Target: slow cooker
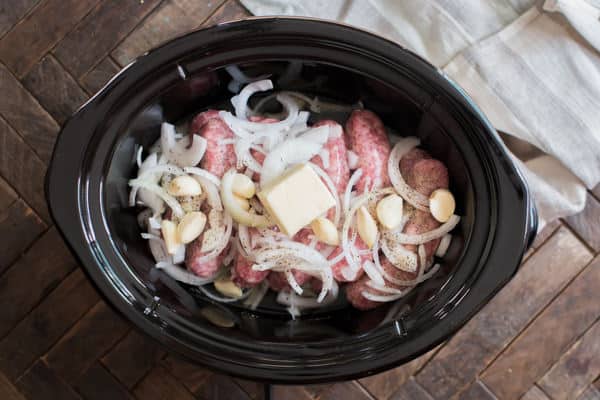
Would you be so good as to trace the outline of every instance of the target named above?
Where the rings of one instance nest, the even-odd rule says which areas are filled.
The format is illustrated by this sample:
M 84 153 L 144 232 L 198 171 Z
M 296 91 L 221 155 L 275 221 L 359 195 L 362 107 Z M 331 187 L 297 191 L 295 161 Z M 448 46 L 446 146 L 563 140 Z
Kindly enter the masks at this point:
M 415 54 L 386 39 L 352 27 L 325 21 L 291 18 L 256 18 L 219 25 L 187 34 L 145 54 L 122 70 L 67 121 L 59 135 L 46 178 L 46 195 L 53 220 L 87 274 L 110 305 L 170 351 L 216 370 L 245 378 L 278 383 L 308 384 L 362 377 L 400 365 L 435 347 L 463 326 L 516 272 L 535 234 L 537 222 L 535 209 L 524 179 L 511 160 L 496 131 L 468 96 L 439 70 Z M 439 272 L 403 299 L 371 311 L 361 312 L 341 301 L 294 319 L 270 298 L 254 312 L 239 304 L 215 304 L 200 292 L 176 282 L 156 269 L 136 221 L 136 212 L 127 206 L 128 180 L 136 174 L 135 153 L 138 145 L 147 147 L 159 137 L 161 122 L 180 123 L 203 109 L 228 107 L 232 86 L 231 65 L 248 76 L 270 76 L 278 89 L 299 91 L 346 104 L 359 103 L 379 114 L 393 135 L 418 135 L 424 148 L 447 165 L 461 221 Z M 207 306 L 232 322 L 226 326 L 214 325 L 206 316 Z

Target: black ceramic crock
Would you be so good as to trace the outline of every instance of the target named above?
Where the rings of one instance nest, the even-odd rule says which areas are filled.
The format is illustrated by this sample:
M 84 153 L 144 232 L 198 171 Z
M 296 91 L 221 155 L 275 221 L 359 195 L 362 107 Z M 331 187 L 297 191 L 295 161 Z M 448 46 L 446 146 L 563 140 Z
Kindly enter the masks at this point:
M 46 180 L 46 194 L 52 216 L 68 244 L 106 300 L 144 332 L 172 351 L 202 364 L 230 374 L 264 381 L 286 383 L 313 383 L 362 377 L 402 364 L 431 349 L 461 328 L 515 273 L 536 229 L 536 213 L 523 178 L 511 161 L 495 130 L 463 91 L 437 69 L 414 54 L 385 39 L 351 27 L 323 21 L 289 18 L 259 18 L 219 25 L 180 37 L 142 56 L 119 73 L 66 123 L 58 139 Z M 228 107 L 230 75 L 223 68 L 235 64 L 248 75 L 269 74 L 278 89 L 298 90 L 330 100 L 351 104 L 361 101 L 365 107 L 376 111 L 395 134 L 420 136 L 424 147 L 449 167 L 452 191 L 456 194 L 461 223 L 439 273 L 400 302 L 362 313 L 341 302 L 293 320 L 269 298 L 255 313 L 237 304 L 215 305 L 193 289 L 180 285 L 156 270 L 136 222 L 136 211 L 127 207 L 127 180 L 134 176 L 136 145 L 148 146 L 158 138 L 161 121 L 179 122 L 210 106 Z M 235 325 L 229 328 L 217 327 L 204 318 L 207 307 L 217 310 Z

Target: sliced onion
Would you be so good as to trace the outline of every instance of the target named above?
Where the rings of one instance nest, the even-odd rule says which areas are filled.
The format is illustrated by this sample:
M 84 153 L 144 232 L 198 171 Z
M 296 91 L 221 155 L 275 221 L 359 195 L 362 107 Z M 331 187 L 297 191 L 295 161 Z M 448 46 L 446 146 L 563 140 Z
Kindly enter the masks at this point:
M 317 165 L 311 162 L 308 162 L 308 165 L 310 165 L 320 178 L 324 181 L 335 201 L 335 207 L 334 220 L 333 222 L 336 227 L 340 227 L 339 226 L 341 215 L 341 202 L 335 186 L 329 175 L 322 169 Z
M 269 261 L 271 262 L 265 262 L 254 264 L 252 266 L 252 270 L 264 272 L 265 271 L 276 270 L 277 266 L 278 268 L 278 263 L 273 261 Z M 282 269 L 284 268 L 279 268 Z
M 363 108 L 360 104 L 350 106 L 323 101 L 316 97 L 312 98 L 300 92 L 290 91 L 281 91 L 274 95 L 268 96 L 257 103 L 254 109 L 254 113 L 257 114 L 261 112 L 265 104 L 271 100 L 278 94 L 283 94 L 299 100 L 301 103 L 297 105 L 302 108 L 306 104 L 310 110 L 315 113 L 321 113 L 325 111 L 334 112 L 349 112 L 357 108 Z
M 233 180 L 236 173 L 236 169 L 231 169 L 223 176 L 221 184 L 221 196 L 226 210 L 236 222 L 252 227 L 267 227 L 272 225 L 271 221 L 266 216 L 262 215 L 252 214 L 244 210 L 235 199 L 232 188 L 233 186 Z
M 443 258 L 446 254 L 451 243 L 452 239 L 452 235 L 448 234 L 446 234 L 441 239 L 437 249 L 436 248 L 435 256 L 441 258 Z
M 147 190 L 136 187 L 133 187 L 130 193 L 129 204 L 132 208 L 136 203 L 136 196 L 145 205 L 153 210 L 154 214 L 157 215 L 163 212 L 164 208 L 164 202 L 160 197 Z M 158 183 L 161 178 L 161 174 L 157 173 L 145 175 L 150 170 L 158 165 L 158 157 L 156 153 L 150 153 L 142 163 L 138 171 L 138 177 L 144 175 L 144 181 L 145 180 L 151 183 Z
M 288 312 L 292 318 L 292 320 L 295 320 L 296 317 L 301 315 L 301 313 L 298 307 L 296 306 L 295 301 L 296 295 L 293 296 L 295 297 L 291 297 L 291 304 L 287 309 Z
M 154 217 L 149 218 L 148 220 L 148 224 L 149 228 L 157 230 L 160 230 L 161 228 L 161 219 L 153 216 Z
M 330 161 L 329 156 L 330 158 L 329 152 L 328 150 L 323 148 L 318 154 L 322 162 L 324 168 L 329 168 Z
M 309 235 L 310 240 L 308 244 L 308 246 L 314 249 L 316 249 L 316 247 L 319 241 L 317 237 L 313 235 Z
M 207 147 L 207 143 L 206 139 L 198 135 L 196 135 L 176 141 L 175 127 L 172 124 L 166 123 L 161 124 L 161 152 L 166 156 L 169 161 L 182 167 L 195 166 L 200 162 L 203 157 Z M 191 146 L 188 147 L 189 141 L 191 139 Z
M 337 248 L 334 246 L 324 245 L 319 251 L 323 256 L 323 257 L 327 259 L 335 250 Z
M 424 245 L 419 245 L 417 251 L 417 253 L 419 257 L 419 261 L 420 273 L 424 271 L 426 267 L 427 261 L 427 256 L 426 252 L 425 247 Z
M 273 89 L 273 84 L 271 80 L 266 79 L 266 80 L 255 81 L 245 86 L 238 95 L 232 97 L 231 102 L 235 109 L 235 115 L 239 118 L 247 120 L 248 108 L 248 101 L 251 96 L 256 93 Z
M 342 271 L 342 273 L 346 279 L 352 280 L 356 275 L 360 269 L 359 258 L 354 252 L 355 248 L 353 239 L 351 245 L 348 241 L 348 234 L 351 222 L 352 222 L 354 214 L 358 208 L 357 206 L 356 209 L 351 209 L 343 223 L 342 230 L 342 253 L 347 262 L 347 266 Z
M 224 213 L 213 209 L 208 212 L 208 223 L 210 228 L 205 230 L 202 236 L 202 240 L 201 253 L 208 253 L 213 251 L 219 246 L 223 239 L 224 234 L 226 230 Z
M 157 268 L 163 271 L 172 278 L 176 280 L 190 285 L 199 286 L 204 285 L 208 283 L 213 282 L 216 276 L 208 278 L 202 278 L 186 270 L 171 263 L 162 261 L 155 264 Z
M 201 175 L 197 175 L 195 179 L 199 182 L 207 196 L 207 202 L 209 206 L 213 209 L 217 211 L 222 211 L 223 207 L 221 201 L 218 185 L 215 185 L 213 181 Z
M 177 248 L 175 252 L 172 256 L 173 264 L 180 264 L 184 262 L 185 260 L 185 255 L 186 247 L 184 244 L 180 244 Z
M 266 281 L 264 281 L 254 288 L 249 296 L 244 303 L 244 305 L 248 306 L 250 309 L 255 310 L 263 299 L 269 288 L 269 287 Z
M 332 286 L 329 292 L 329 293 L 333 298 L 337 298 L 339 291 L 339 287 L 338 283 L 334 280 L 332 282 Z
M 196 175 L 202 177 L 206 179 L 219 188 L 220 184 L 220 179 L 215 175 L 204 169 L 197 167 L 187 167 L 183 169 L 184 172 L 192 175 Z
M 289 96 L 281 95 L 277 95 L 277 100 L 281 102 L 287 110 L 287 114 L 286 118 L 278 122 L 273 123 L 259 122 L 253 122 L 235 117 L 229 112 L 220 110 L 219 115 L 234 132 L 238 129 L 251 132 L 274 132 L 287 131 L 293 125 L 297 118 L 299 109 L 296 103 Z
M 345 214 L 349 213 L 352 188 L 358 181 L 362 175 L 362 169 L 358 168 L 352 175 L 349 180 L 344 192 L 343 205 L 343 210 Z
M 217 240 L 215 246 L 212 251 L 198 258 L 197 261 L 198 263 L 202 263 L 213 259 L 217 257 L 226 247 L 229 243 L 231 237 L 233 225 L 232 218 L 225 212 L 224 217 L 225 228 L 222 235 L 220 239 Z
M 276 242 L 271 248 L 266 248 L 256 252 L 256 258 L 259 264 L 253 266 L 253 270 L 265 270 L 270 269 L 284 271 L 291 268 L 307 272 L 312 275 L 318 274 L 323 283 L 321 291 L 317 299 L 320 303 L 334 286 L 333 274 L 327 260 L 317 251 L 301 243 L 289 241 Z
M 418 263 L 417 255 L 413 252 L 408 250 L 400 244 L 395 245 L 393 248 L 390 247 L 388 241 L 389 239 L 386 235 L 381 242 L 381 248 L 384 254 L 390 263 L 395 267 L 401 270 L 408 272 L 413 272 L 417 271 Z
M 256 260 L 261 263 L 292 257 L 301 260 L 306 260 L 308 267 L 300 265 L 295 266 L 287 265 L 282 268 L 288 268 L 292 267 L 296 269 L 307 270 L 320 270 L 328 267 L 326 259 L 317 251 L 303 244 L 296 242 L 289 241 L 287 242 L 279 242 L 275 244 L 270 248 L 264 248 L 256 252 Z
M 373 281 L 374 280 L 367 281 L 367 285 L 376 290 L 384 293 L 393 294 L 401 294 L 405 292 L 398 289 L 392 288 L 391 288 Z
M 381 248 L 388 261 L 395 267 L 402 271 L 411 272 L 417 271 L 418 263 L 417 255 L 400 244 L 393 241 L 393 239 L 389 237 L 389 231 L 385 231 L 382 240 L 380 243 Z M 404 214 L 400 224 L 395 230 L 402 232 L 409 218 L 408 214 Z M 379 269 L 383 271 L 383 268 Z
M 258 231 L 262 237 L 267 240 L 266 241 L 267 245 L 277 244 L 281 240 L 285 241 L 289 241 L 289 237 L 286 235 L 282 233 L 272 229 L 266 228 L 258 228 Z M 258 240 L 261 237 L 257 237 Z
M 440 266 L 440 264 L 434 264 L 429 270 L 422 274 L 422 275 L 420 278 L 419 283 L 424 281 L 430 278 L 439 270 Z
M 295 122 L 290 128 L 288 132 L 288 137 L 295 137 L 309 129 L 307 123 L 310 116 L 310 113 L 304 111 L 300 111 L 297 118 Z
M 164 241 L 160 236 L 160 230 L 149 227 L 148 234 L 154 237 L 148 241 L 149 248 L 156 262 L 167 262 L 171 263 L 171 257 L 168 253 Z
M 135 207 L 136 203 L 136 200 L 139 189 L 138 187 L 133 187 L 130 192 L 128 202 L 129 207 Z
M 428 211 L 429 200 L 427 196 L 425 196 L 414 189 L 407 184 L 402 175 L 400 169 L 400 159 L 415 147 L 420 144 L 420 140 L 414 136 L 401 139 L 393 148 L 388 159 L 388 174 L 391 182 L 398 194 L 417 209 L 424 211 Z
M 435 264 L 429 271 L 423 273 L 423 270 L 419 270 L 419 274 L 415 279 L 411 280 L 403 280 L 395 278 L 390 275 L 384 270 L 382 271 L 384 276 L 385 280 L 390 282 L 395 285 L 402 286 L 406 286 L 408 287 L 416 285 L 428 279 L 432 276 L 438 271 L 440 266 L 439 264 Z
M 287 280 L 290 285 L 290 286 L 297 294 L 301 295 L 303 292 L 303 290 L 298 283 L 295 278 L 291 270 L 289 269 L 288 269 L 284 271 Z
M 244 166 L 256 172 L 261 173 L 262 167 L 251 154 L 250 149 L 252 146 L 250 139 L 244 138 L 239 138 L 234 145 L 234 150 L 236 155 L 237 163 L 237 168 L 240 169 L 244 167 Z
M 231 264 L 236 257 L 238 252 L 237 251 L 238 247 L 233 245 L 231 245 L 229 250 L 226 256 L 224 257 L 223 261 L 223 265 L 227 265 Z M 233 237 L 230 239 L 235 242 L 237 238 Z
M 362 266 L 363 266 L 363 269 L 369 278 L 374 282 L 380 285 L 385 285 L 385 282 L 382 275 L 377 269 L 374 263 L 370 261 L 365 261 Z
M 321 270 L 322 289 L 317 298 L 317 302 L 320 303 L 323 301 L 329 292 L 333 291 L 334 286 L 335 282 L 333 278 L 333 274 L 331 269 L 328 265 L 325 269 Z
M 373 294 L 367 291 L 362 291 L 362 296 L 366 299 L 376 302 L 389 302 L 397 300 L 406 295 L 409 291 L 410 290 L 408 290 L 399 294 L 385 295 L 379 295 Z
M 345 254 L 343 251 L 341 252 L 333 258 L 328 260 L 329 264 L 332 266 L 338 263 L 343 259 L 345 258 Z
M 150 169 L 158 164 L 158 157 L 157 153 L 150 153 L 144 160 L 140 166 L 138 170 L 138 177 L 142 175 Z M 156 176 L 156 180 L 160 179 L 160 176 Z
M 306 126 L 308 122 L 309 116 L 310 118 L 310 113 L 306 111 L 300 111 L 298 114 L 298 116 L 295 122 L 295 124 L 302 124 Z
M 159 164 L 152 167 L 148 167 L 142 171 L 141 168 L 138 174 L 138 179 L 148 179 L 157 182 L 163 174 L 182 175 L 184 174 L 184 170 L 175 165 L 166 163 L 168 164 Z M 151 178 L 158 176 L 158 179 L 153 179 Z
M 150 240 L 148 243 L 151 252 L 156 262 L 171 262 L 171 257 L 168 253 L 164 242 L 161 238 L 160 240 Z
M 181 218 L 184 214 L 183 210 L 179 202 L 164 189 L 158 185 L 144 180 L 133 179 L 129 181 L 129 186 L 134 187 L 142 188 L 160 197 L 172 210 L 174 214 L 177 218 Z
M 308 309 L 313 308 L 318 308 L 329 304 L 334 301 L 337 297 L 330 293 L 321 303 L 316 298 L 310 297 L 302 297 L 297 295 L 296 293 L 284 291 L 280 291 L 277 296 L 276 301 L 280 304 L 290 306 L 293 304 L 297 307 Z
M 287 138 L 280 134 L 269 134 L 271 135 L 266 135 L 262 137 L 262 141 L 261 142 L 264 149 L 264 150 L 260 151 L 265 155 Z
M 348 281 L 355 281 L 359 272 L 360 268 L 360 266 L 358 270 L 352 269 L 349 265 L 344 267 L 341 271 L 342 276 Z
M 138 226 L 142 229 L 147 229 L 149 225 L 149 219 L 153 218 L 153 212 L 150 208 L 146 208 L 137 215 L 136 219 L 138 223 Z
M 327 261 L 319 252 L 312 248 L 302 243 L 290 240 L 284 240 L 286 241 L 277 242 L 276 245 L 278 247 L 292 250 L 298 252 L 301 256 L 301 258 L 305 258 L 309 261 L 319 265 L 323 266 L 327 265 Z
M 358 166 L 359 158 L 357 154 L 351 150 L 347 150 L 347 157 L 348 165 L 351 170 L 358 168 Z
M 148 240 L 157 240 L 162 241 L 162 239 L 159 235 L 143 232 L 142 231 L 141 236 L 142 238 Z
M 381 265 L 379 254 L 381 236 L 379 235 L 378 234 L 377 241 L 376 239 L 372 248 L 372 256 L 373 262 L 375 269 L 384 282 L 383 283 L 385 286 L 385 282 L 383 279 L 383 268 Z
M 250 244 L 251 248 L 254 248 L 258 246 L 258 244 L 257 242 L 261 239 L 257 236 L 259 235 L 251 235 L 250 238 Z M 243 225 L 238 225 L 241 226 Z
M 335 138 L 339 138 L 343 136 L 344 132 L 342 127 L 338 124 L 337 124 L 333 126 L 330 126 L 329 137 L 331 139 Z
M 228 88 L 232 93 L 236 93 L 238 91 L 242 84 L 264 79 L 270 76 L 268 74 L 262 75 L 255 77 L 249 77 L 240 70 L 239 67 L 231 65 L 225 68 L 226 70 L 231 76 L 234 79 L 228 83 Z
M 139 170 L 140 166 L 141 168 L 142 162 L 142 158 L 143 146 L 139 146 L 139 147 L 136 153 L 136 162 Z
M 328 125 L 311 129 L 298 138 L 286 140 L 269 152 L 264 161 L 262 167 L 260 183 L 262 188 L 275 178 L 281 175 L 289 165 L 306 162 L 318 153 L 327 140 L 329 128 Z
M 308 104 L 310 109 L 314 112 L 318 112 L 313 109 L 313 100 L 307 96 L 303 94 L 298 92 L 288 91 L 279 91 L 263 98 L 258 102 L 256 104 L 253 111 L 253 115 L 260 115 L 265 105 L 281 94 L 288 96 L 293 99 L 297 99 L 301 101 L 299 104 L 297 101 L 297 106 L 299 109 L 303 107 L 304 103 Z
M 372 249 L 372 258 L 376 268 L 380 273 L 381 274 L 383 270 L 383 268 L 380 261 L 379 251 L 380 247 L 380 240 L 375 241 L 375 242 Z
M 322 125 L 320 126 L 311 128 L 307 130 L 296 138 L 305 140 L 317 143 L 323 146 L 327 142 L 332 128 L 328 125 Z
M 250 235 L 247 226 L 240 224 L 238 227 L 238 240 L 243 250 L 246 254 L 248 259 L 252 260 L 254 259 L 252 246 L 250 242 Z
M 426 243 L 432 240 L 438 239 L 446 234 L 456 227 L 456 226 L 460 221 L 460 217 L 456 215 L 452 215 L 449 220 L 437 228 L 422 234 L 406 234 L 398 231 L 390 232 L 391 237 L 400 243 L 405 244 L 412 244 L 417 245 Z

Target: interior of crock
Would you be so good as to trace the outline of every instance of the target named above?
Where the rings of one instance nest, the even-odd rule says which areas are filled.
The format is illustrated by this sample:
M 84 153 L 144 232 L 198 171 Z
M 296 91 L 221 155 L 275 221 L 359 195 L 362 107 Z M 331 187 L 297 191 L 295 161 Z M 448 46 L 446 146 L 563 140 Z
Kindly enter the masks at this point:
M 137 146 L 149 147 L 160 136 L 160 124 L 165 121 L 176 124 L 182 124 L 198 112 L 210 108 L 230 108 L 229 99 L 233 94 L 227 89 L 232 78 L 225 68 L 189 76 L 182 70 L 182 80 L 166 89 L 134 117 L 116 144 L 105 181 L 106 204 L 122 203 L 123 207 L 108 207 L 105 214 L 113 239 L 128 263 L 153 294 L 160 297 L 163 304 L 199 324 L 211 325 L 203 316 L 207 307 L 211 307 L 236 324 L 231 328 L 212 327 L 235 337 L 277 341 L 311 341 L 369 332 L 403 314 L 412 312 L 432 299 L 452 274 L 466 247 L 474 216 L 474 190 L 466 167 L 461 155 L 450 139 L 453 133 L 446 127 L 458 125 L 444 123 L 406 94 L 401 87 L 393 88 L 385 84 L 339 66 L 314 62 L 292 60 L 256 62 L 239 66 L 247 76 L 269 75 L 278 90 L 294 90 L 334 102 L 352 105 L 359 102 L 379 115 L 390 130 L 391 135 L 416 135 L 422 139 L 422 147 L 447 165 L 450 176 L 450 188 L 457 200 L 457 213 L 463 217 L 460 225 L 453 233 L 453 242 L 436 275 L 416 288 L 406 298 L 363 313 L 346 304 L 342 293 L 339 301 L 327 307 L 305 312 L 301 318 L 292 321 L 285 307 L 276 305 L 272 292 L 257 310 L 251 311 L 239 304 L 215 304 L 192 288 L 182 286 L 154 268 L 154 262 L 136 221 L 136 215 L 140 210 L 126 207 L 128 192 L 126 180 L 136 175 L 135 155 Z M 315 119 L 331 118 L 345 121 L 348 112 L 336 110 L 311 115 Z

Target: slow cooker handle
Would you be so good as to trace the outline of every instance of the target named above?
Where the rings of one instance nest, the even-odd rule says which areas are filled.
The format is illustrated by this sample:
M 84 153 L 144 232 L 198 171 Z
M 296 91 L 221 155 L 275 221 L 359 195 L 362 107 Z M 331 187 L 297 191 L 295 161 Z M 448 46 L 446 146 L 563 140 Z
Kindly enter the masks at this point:
M 533 198 L 530 193 L 528 200 L 528 210 L 526 226 L 526 243 L 527 249 L 530 248 L 537 235 L 538 223 L 538 215 L 536 206 Z

